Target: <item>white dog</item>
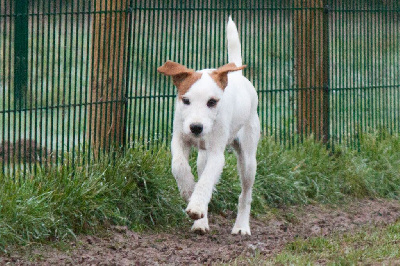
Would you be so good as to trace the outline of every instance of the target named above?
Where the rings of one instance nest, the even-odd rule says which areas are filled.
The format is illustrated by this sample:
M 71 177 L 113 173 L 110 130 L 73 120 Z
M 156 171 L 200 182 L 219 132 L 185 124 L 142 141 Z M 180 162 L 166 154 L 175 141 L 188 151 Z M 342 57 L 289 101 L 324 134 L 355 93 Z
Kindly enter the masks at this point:
M 232 145 L 237 154 L 238 171 L 241 179 L 242 190 L 239 201 L 237 218 L 231 234 L 251 235 L 249 221 L 252 196 L 252 188 L 256 172 L 256 152 L 260 134 L 260 125 L 257 110 L 258 99 L 256 91 L 251 82 L 242 75 L 242 71 L 246 66 L 242 65 L 241 48 L 238 31 L 230 16 L 227 26 L 228 49 L 229 63 L 217 69 L 206 69 L 199 71 L 195 71 L 175 62 L 168 61 L 162 66 L 158 68 L 159 72 L 172 77 L 178 92 L 173 127 L 172 148 L 172 172 L 176 179 L 181 195 L 189 202 L 186 211 L 189 216 L 195 220 L 192 230 L 204 233 L 209 230 L 207 214 L 214 187 L 218 181 L 225 163 L 224 152 L 227 145 Z M 196 184 L 188 161 L 190 150 L 193 145 L 199 149 L 197 164 L 199 179 Z

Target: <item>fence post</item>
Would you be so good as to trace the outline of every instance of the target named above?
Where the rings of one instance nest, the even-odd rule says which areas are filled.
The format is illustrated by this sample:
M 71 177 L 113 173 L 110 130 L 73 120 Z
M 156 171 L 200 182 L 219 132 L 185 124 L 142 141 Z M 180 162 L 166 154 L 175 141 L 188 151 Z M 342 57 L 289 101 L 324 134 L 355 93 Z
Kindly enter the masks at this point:
M 323 129 L 322 134 L 323 132 L 322 141 L 327 144 L 330 139 L 330 90 L 329 92 L 330 84 L 329 75 L 330 71 L 329 48 L 329 11 L 330 7 L 327 0 L 323 0 L 324 9 L 323 16 L 323 45 L 322 43 L 323 49 Z
M 92 68 L 93 68 L 91 80 L 91 106 L 88 107 L 91 118 L 90 125 L 89 138 L 91 142 L 95 158 L 99 158 L 99 153 L 109 151 L 112 145 L 118 146 L 122 146 L 125 138 L 125 106 L 126 102 L 125 93 L 126 57 L 126 43 L 128 26 L 127 15 L 127 0 L 97 0 L 95 3 L 95 15 L 92 26 L 93 63 Z
M 25 103 L 25 99 L 27 91 L 28 77 L 28 0 L 15 0 L 14 3 L 15 10 L 14 19 L 14 96 L 15 108 L 18 109 L 23 107 Z
M 298 9 L 295 11 L 293 27 L 294 31 L 295 61 L 296 70 L 297 96 L 297 131 L 301 138 L 306 137 L 312 134 L 319 140 L 326 142 L 329 140 L 329 46 L 328 31 L 329 29 L 328 6 L 324 4 L 324 0 L 296 0 Z

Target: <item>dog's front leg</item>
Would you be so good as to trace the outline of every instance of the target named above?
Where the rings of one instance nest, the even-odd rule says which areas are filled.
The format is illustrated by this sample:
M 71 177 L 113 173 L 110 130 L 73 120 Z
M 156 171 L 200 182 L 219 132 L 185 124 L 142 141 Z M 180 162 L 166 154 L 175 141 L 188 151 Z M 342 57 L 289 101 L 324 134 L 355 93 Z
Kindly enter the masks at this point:
M 179 136 L 173 135 L 171 148 L 172 156 L 172 172 L 176 180 L 181 195 L 187 203 L 191 196 L 195 186 L 194 176 L 193 175 L 189 164 L 189 160 L 190 146 L 185 143 Z
M 223 169 L 225 161 L 224 155 L 224 151 L 223 149 L 219 151 L 207 151 L 207 162 L 205 167 L 195 187 L 186 210 L 188 214 L 192 219 L 197 220 L 206 217 L 208 205 L 211 199 L 213 190 L 216 183 L 217 183 Z

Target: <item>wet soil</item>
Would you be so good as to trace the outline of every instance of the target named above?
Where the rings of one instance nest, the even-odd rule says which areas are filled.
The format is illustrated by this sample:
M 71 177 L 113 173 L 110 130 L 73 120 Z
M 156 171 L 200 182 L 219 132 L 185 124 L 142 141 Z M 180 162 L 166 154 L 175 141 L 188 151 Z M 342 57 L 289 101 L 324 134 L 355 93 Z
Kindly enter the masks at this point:
M 326 236 L 336 232 L 352 232 L 361 229 L 365 226 L 384 226 L 394 222 L 400 218 L 400 202 L 384 200 L 363 200 L 335 208 L 322 205 L 312 205 L 301 207 L 292 207 L 278 210 L 268 216 L 261 218 L 252 218 L 251 222 L 252 236 L 234 236 L 230 234 L 234 221 L 232 215 L 225 217 L 210 214 L 210 233 L 201 235 L 190 232 L 190 226 L 184 223 L 182 227 L 168 233 L 136 233 L 124 227 L 114 227 L 106 237 L 86 236 L 79 236 L 77 241 L 72 242 L 67 250 L 62 250 L 50 247 L 33 249 L 29 253 L 19 252 L 15 254 L 0 255 L 0 264 L 30 265 L 54 265 L 58 264 L 85 265 L 143 265 L 166 264 L 180 265 L 185 264 L 208 264 L 218 262 L 228 262 L 241 255 L 252 256 L 256 253 L 266 256 L 272 255 L 278 252 L 289 242 L 293 241 L 296 237 L 305 238 L 319 235 Z

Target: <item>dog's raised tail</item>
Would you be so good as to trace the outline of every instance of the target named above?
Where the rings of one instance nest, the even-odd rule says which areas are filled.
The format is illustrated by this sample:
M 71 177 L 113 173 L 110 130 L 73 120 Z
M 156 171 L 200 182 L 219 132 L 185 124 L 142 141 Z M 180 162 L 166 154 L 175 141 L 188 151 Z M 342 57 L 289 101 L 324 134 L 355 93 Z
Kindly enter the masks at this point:
M 227 33 L 228 51 L 228 55 L 229 63 L 235 63 L 237 67 L 242 66 L 241 47 L 241 45 L 237 28 L 235 24 L 232 20 L 231 16 L 230 15 L 228 20 L 227 27 Z

